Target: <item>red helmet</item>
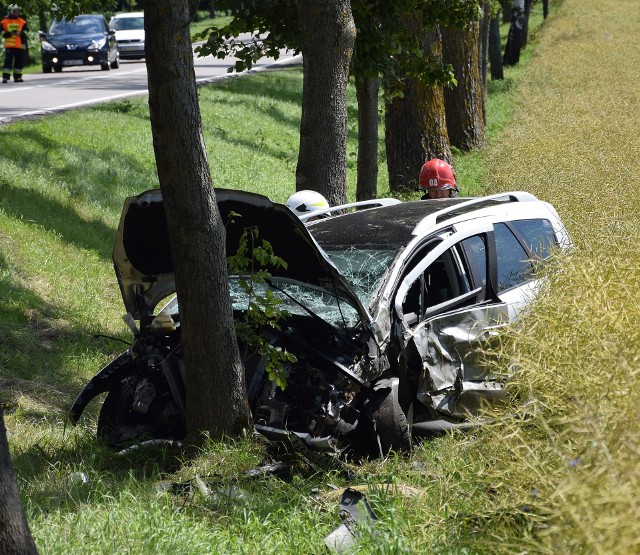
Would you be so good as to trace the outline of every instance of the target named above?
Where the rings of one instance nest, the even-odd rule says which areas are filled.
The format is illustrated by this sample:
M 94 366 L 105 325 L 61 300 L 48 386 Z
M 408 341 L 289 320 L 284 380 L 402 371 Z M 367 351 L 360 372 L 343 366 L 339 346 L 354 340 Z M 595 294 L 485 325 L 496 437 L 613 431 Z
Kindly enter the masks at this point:
M 419 180 L 419 189 L 425 190 L 432 189 L 456 189 L 455 180 L 451 166 L 443 160 L 436 158 L 426 161 L 421 170 Z

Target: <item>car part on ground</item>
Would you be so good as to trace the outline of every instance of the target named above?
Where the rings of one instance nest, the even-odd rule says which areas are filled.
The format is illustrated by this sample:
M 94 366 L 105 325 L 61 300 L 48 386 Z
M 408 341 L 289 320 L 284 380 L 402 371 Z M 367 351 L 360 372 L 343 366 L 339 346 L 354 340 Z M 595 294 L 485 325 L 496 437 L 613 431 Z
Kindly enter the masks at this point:
M 77 16 L 70 20 L 63 18 L 52 23 L 47 33 L 40 32 L 42 67 L 44 73 L 49 73 L 53 71 L 60 72 L 66 67 L 100 66 L 102 70 L 118 69 L 119 65 L 119 54 L 114 31 L 110 29 L 103 15 L 83 14 Z
M 342 494 L 339 505 L 340 509 L 339 515 L 343 521 L 341 525 L 328 535 L 325 539 L 325 546 L 333 553 L 348 553 L 352 552 L 358 537 L 358 526 L 364 525 L 371 528 L 377 519 L 377 517 L 371 508 L 365 495 L 359 491 L 351 488 L 346 488 Z
M 480 198 L 455 198 L 399 203 L 342 213 L 304 224 L 291 210 L 260 195 L 241 191 L 216 190 L 216 198 L 226 229 L 227 253 L 236 253 L 243 230 L 255 226 L 277 255 L 286 256 L 287 268 L 274 268 L 266 283 L 255 284 L 258 294 L 276 297 L 287 314 L 278 329 L 262 329 L 266 341 L 295 355 L 295 362 L 286 362 L 287 386 L 282 390 L 268 376 L 264 360 L 253 351 L 244 358 L 247 393 L 257 430 L 268 439 L 292 445 L 312 458 L 314 453 L 376 455 L 411 448 L 412 428 L 417 435 L 464 426 L 469 416 L 505 399 L 502 376 L 488 375 L 480 351 L 529 304 L 540 284 L 536 270 L 555 251 L 569 248 L 571 240 L 552 206 L 523 191 Z M 121 446 L 152 438 L 181 439 L 186 433 L 185 368 L 180 337 L 180 317 L 169 240 L 161 192 L 157 190 L 126 199 L 112 256 L 135 344 L 105 367 L 85 386 L 71 409 L 71 421 L 75 424 L 89 401 L 101 393 L 107 393 L 98 421 L 98 435 L 110 445 Z M 242 319 L 250 300 L 241 283 L 252 276 L 230 274 L 230 293 L 236 318 Z M 171 300 L 158 312 L 155 308 L 166 298 Z

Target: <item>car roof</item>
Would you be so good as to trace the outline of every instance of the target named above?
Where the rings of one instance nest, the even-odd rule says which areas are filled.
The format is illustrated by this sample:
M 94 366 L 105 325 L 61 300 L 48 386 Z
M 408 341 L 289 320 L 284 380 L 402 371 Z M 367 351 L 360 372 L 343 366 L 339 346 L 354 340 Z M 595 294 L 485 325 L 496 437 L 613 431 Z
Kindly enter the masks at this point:
M 524 192 L 512 192 L 482 197 L 461 197 L 413 201 L 387 206 L 377 207 L 311 222 L 307 225 L 321 245 L 378 245 L 385 248 L 398 248 L 406 245 L 418 235 L 424 235 L 461 220 L 474 218 L 480 216 L 480 211 L 518 202 L 540 202 L 535 196 Z

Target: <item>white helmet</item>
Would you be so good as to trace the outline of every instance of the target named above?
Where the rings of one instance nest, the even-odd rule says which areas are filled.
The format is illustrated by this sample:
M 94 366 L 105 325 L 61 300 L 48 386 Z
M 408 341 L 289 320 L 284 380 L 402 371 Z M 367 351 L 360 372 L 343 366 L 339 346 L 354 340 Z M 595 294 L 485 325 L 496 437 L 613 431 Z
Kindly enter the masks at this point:
M 285 204 L 286 206 L 299 216 L 311 212 L 330 208 L 329 204 L 325 198 L 318 192 L 310 190 L 302 190 L 291 195 L 287 200 Z

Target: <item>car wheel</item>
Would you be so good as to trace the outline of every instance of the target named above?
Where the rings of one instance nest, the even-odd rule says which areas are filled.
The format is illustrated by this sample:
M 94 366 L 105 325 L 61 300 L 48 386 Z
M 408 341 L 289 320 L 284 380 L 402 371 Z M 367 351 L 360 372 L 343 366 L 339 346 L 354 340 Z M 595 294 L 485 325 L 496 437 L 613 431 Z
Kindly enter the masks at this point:
M 398 387 L 399 383 L 398 377 L 380 381 L 376 386 L 376 398 L 373 413 L 373 420 L 379 445 L 380 454 L 385 455 L 391 451 L 408 451 L 412 448 L 411 433 L 406 415 L 399 403 Z
M 51 73 L 52 71 L 52 67 L 49 65 L 43 65 L 42 68 L 43 73 Z
M 143 414 L 133 410 L 134 398 L 140 379 L 133 377 L 122 381 L 118 387 L 110 391 L 105 399 L 98 417 L 97 428 L 97 437 L 111 447 L 123 446 L 148 439 L 182 439 L 185 435 L 185 426 L 177 411 L 167 388 L 156 389 L 157 396 L 151 403 L 147 411 Z
M 121 383 L 119 387 L 109 392 L 105 399 L 99 414 L 97 424 L 97 437 L 108 445 L 113 446 L 119 443 L 118 438 L 120 434 L 120 430 L 127 421 L 132 420 L 131 412 L 136 383 L 132 378 Z
M 62 72 L 62 66 L 54 66 L 54 71 L 57 72 Z
M 108 63 L 103 63 L 105 64 L 101 64 L 101 70 L 106 71 L 106 70 L 110 70 L 110 64 Z

